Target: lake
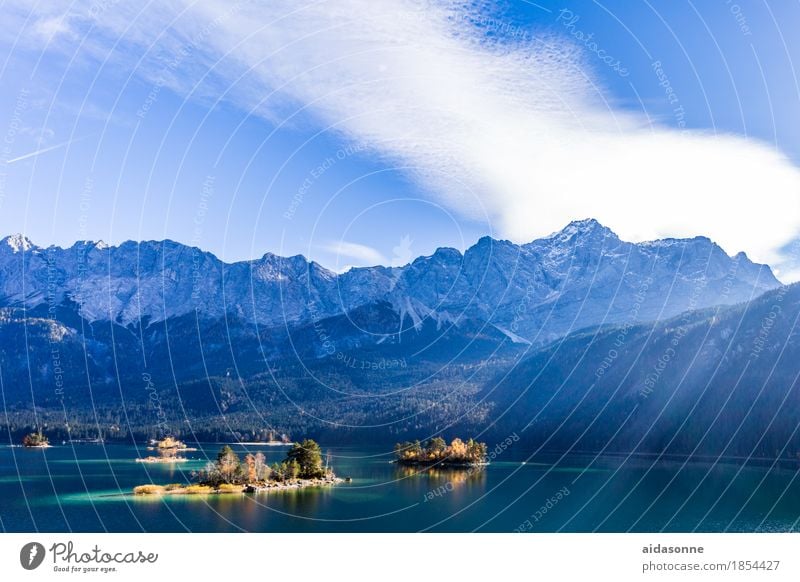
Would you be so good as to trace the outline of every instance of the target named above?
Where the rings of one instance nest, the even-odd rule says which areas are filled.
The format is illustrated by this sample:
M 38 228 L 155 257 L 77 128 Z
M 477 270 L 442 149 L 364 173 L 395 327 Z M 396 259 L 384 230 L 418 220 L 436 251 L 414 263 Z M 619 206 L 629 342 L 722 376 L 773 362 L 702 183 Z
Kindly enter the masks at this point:
M 581 455 L 541 455 L 529 460 L 526 451 L 508 449 L 489 466 L 479 470 L 432 470 L 420 473 L 390 464 L 391 452 L 381 447 L 326 447 L 338 475 L 352 477 L 352 482 L 333 487 L 243 495 L 136 497 L 129 494 L 133 486 L 150 482 L 161 484 L 188 481 L 190 472 L 204 466 L 206 456 L 214 458 L 220 444 L 207 444 L 187 455 L 192 461 L 174 465 L 136 463 L 134 459 L 148 454 L 144 446 L 69 444 L 42 450 L 0 446 L 0 529 L 9 532 L 182 532 L 256 531 L 261 532 L 390 532 L 443 531 L 531 532 L 782 531 L 797 529 L 800 516 L 800 482 L 797 463 L 746 465 L 732 461 L 685 461 L 637 457 Z M 238 453 L 264 451 L 270 464 L 283 458 L 288 447 L 233 446 Z

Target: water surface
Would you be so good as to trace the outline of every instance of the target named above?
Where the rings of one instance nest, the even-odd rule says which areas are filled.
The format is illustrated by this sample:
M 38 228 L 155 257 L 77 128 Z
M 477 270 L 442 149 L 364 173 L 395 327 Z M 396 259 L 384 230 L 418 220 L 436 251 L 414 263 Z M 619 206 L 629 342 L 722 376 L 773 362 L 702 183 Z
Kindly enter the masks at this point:
M 483 470 L 432 470 L 420 473 L 390 464 L 390 450 L 374 447 L 331 447 L 332 463 L 340 476 L 351 476 L 353 482 L 333 487 L 243 495 L 136 497 L 129 494 L 134 486 L 151 482 L 159 484 L 187 482 L 209 457 L 214 458 L 220 444 L 201 445 L 201 450 L 187 454 L 191 461 L 172 465 L 135 463 L 136 457 L 148 455 L 143 446 L 81 444 L 31 450 L 6 446 L 0 447 L 0 528 L 4 531 L 88 532 L 185 531 L 335 532 L 492 531 L 576 532 L 673 531 L 789 531 L 797 528 L 800 515 L 800 480 L 796 463 L 745 465 L 739 462 L 685 461 L 635 457 L 580 455 L 544 455 L 530 459 L 527 451 L 511 450 Z M 270 463 L 282 459 L 287 447 L 233 446 L 238 453 L 263 451 Z

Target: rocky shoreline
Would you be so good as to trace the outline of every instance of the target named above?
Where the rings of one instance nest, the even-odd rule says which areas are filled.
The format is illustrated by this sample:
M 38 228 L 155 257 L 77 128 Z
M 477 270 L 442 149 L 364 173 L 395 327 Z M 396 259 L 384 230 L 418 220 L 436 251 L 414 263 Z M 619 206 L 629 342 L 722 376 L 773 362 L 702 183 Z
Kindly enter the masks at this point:
M 177 484 L 165 485 L 141 485 L 133 488 L 133 495 L 140 496 L 189 495 L 238 494 L 301 489 L 309 487 L 326 486 L 332 486 L 348 480 L 329 475 L 329 477 L 310 479 L 294 479 L 282 482 L 267 482 L 238 485 L 224 484 L 217 487 L 196 484 L 188 485 Z

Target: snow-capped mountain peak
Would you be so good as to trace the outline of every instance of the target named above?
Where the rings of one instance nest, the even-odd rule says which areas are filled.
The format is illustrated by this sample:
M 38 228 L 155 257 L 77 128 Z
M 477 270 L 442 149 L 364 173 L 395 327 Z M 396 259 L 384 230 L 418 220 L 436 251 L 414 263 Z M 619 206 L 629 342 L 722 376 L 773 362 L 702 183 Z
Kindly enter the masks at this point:
M 212 254 L 172 241 L 125 242 L 118 246 L 87 242 L 64 249 L 50 246 L 44 254 L 21 234 L 4 238 L 0 251 L 0 305 L 40 305 L 48 298 L 76 303 L 81 315 L 90 321 L 111 320 L 126 325 L 146 325 L 188 314 L 214 319 L 231 314 L 268 327 L 309 323 L 382 301 L 420 327 L 428 317 L 439 326 L 442 321 L 484 320 L 518 339 L 542 341 L 588 325 L 668 317 L 686 309 L 743 301 L 779 285 L 768 266 L 754 264 L 742 253 L 732 258 L 707 238 L 673 239 L 636 244 L 623 241 L 593 218 L 570 223 L 561 231 L 524 245 L 485 236 L 464 252 L 445 247 L 400 267 L 366 267 L 338 274 L 300 256 L 282 257 L 268 252 L 256 260 L 225 264 Z
M 9 247 L 13 253 L 32 250 L 36 245 L 24 235 L 18 233 L 6 237 L 2 239 L 3 245 Z

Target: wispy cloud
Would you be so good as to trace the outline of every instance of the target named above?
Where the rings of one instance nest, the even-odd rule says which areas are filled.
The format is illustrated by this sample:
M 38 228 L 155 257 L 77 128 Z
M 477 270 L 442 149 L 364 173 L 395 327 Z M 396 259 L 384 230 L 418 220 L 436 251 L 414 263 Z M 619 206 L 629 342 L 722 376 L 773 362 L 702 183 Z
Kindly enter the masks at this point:
M 365 266 L 371 266 L 387 264 L 386 258 L 375 248 L 362 244 L 345 241 L 337 241 L 319 245 L 319 249 L 332 254 L 336 256 L 336 262 L 337 266 L 343 265 L 342 259 L 350 259 L 345 263 L 348 269 L 352 263 Z
M 70 27 L 70 23 L 68 14 L 64 13 L 52 17 L 40 18 L 34 21 L 33 28 L 34 33 L 39 36 L 42 40 L 49 42 L 55 40 L 57 37 L 65 35 L 74 38 L 75 36 Z
M 96 43 L 121 34 L 141 49 L 130 55 L 148 54 L 137 70 L 187 95 L 226 90 L 226 96 L 245 109 L 270 119 L 282 118 L 287 103 L 304 105 L 320 124 L 370 148 L 384 158 L 413 169 L 415 179 L 448 206 L 472 218 L 490 217 L 497 232 L 521 242 L 558 229 L 574 217 L 594 216 L 628 239 L 707 234 L 731 252 L 743 250 L 759 261 L 779 262 L 780 249 L 800 231 L 800 172 L 785 156 L 765 145 L 739 137 L 675 130 L 650 124 L 646 117 L 617 109 L 594 80 L 580 49 L 563 38 L 539 33 L 487 40 L 467 16 L 471 2 L 340 0 L 308 2 L 273 0 L 269 2 L 169 2 L 139 14 L 139 4 L 122 2 L 99 15 L 85 18 L 98 30 Z M 189 53 L 179 67 L 164 69 L 164 55 Z M 71 2 L 55 7 L 49 3 L 41 19 L 53 18 Z M 196 85 L 198 69 L 213 71 L 202 86 Z M 86 54 L 102 52 L 84 41 Z M 83 21 L 74 14 L 69 23 L 73 29 Z

